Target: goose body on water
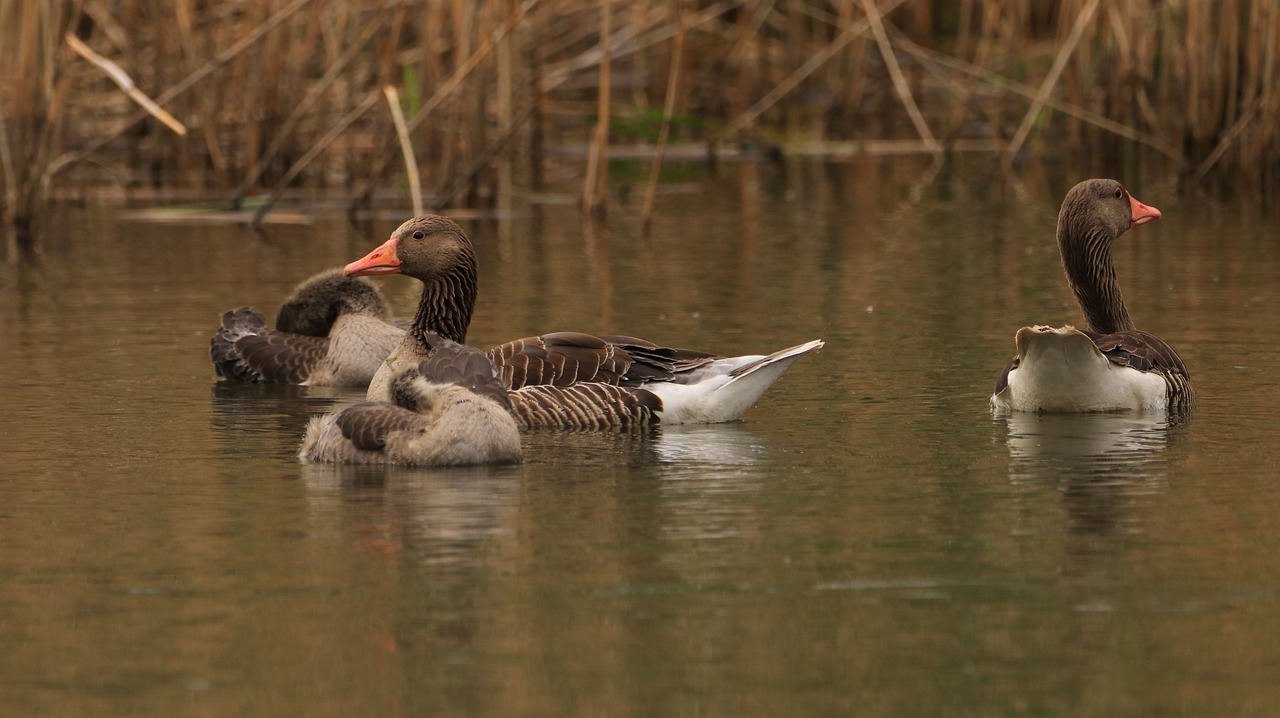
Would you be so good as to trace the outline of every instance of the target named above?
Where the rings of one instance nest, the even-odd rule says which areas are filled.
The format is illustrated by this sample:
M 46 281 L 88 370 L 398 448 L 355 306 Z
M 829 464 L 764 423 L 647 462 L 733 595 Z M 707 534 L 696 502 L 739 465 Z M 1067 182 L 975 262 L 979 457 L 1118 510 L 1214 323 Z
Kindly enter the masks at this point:
M 427 360 L 398 369 L 390 383 L 389 401 L 367 401 L 311 419 L 298 455 L 301 460 L 313 462 L 434 466 L 510 462 L 521 460 L 520 434 L 506 392 L 491 361 L 481 351 L 431 336 L 433 350 Z
M 247 306 L 225 312 L 219 328 L 211 340 L 210 355 L 219 378 L 249 382 L 273 382 L 315 386 L 367 386 L 384 360 L 402 341 L 406 330 L 389 322 L 389 312 L 380 290 L 366 279 L 345 276 L 339 268 L 315 275 L 299 284 L 282 305 L 277 315 L 274 329 L 267 328 L 264 316 Z
M 633 337 L 561 332 L 516 340 L 490 349 L 487 353 L 505 382 L 516 417 L 524 427 L 618 428 L 659 423 L 703 423 L 730 421 L 739 418 L 797 358 L 824 345 L 819 339 L 765 355 L 722 357 L 706 352 L 664 347 Z M 420 361 L 432 351 L 423 337 L 435 334 L 464 343 L 477 296 L 476 257 L 470 240 L 458 224 L 438 215 L 426 215 L 404 222 L 383 245 L 344 268 L 348 276 L 403 274 L 424 282 L 419 308 L 404 339 L 369 384 L 368 399 L 386 399 L 396 365 Z
M 1079 183 L 1069 191 L 1060 209 L 1057 226 L 1057 239 L 1065 275 L 1085 319 L 1084 328 L 1038 326 L 1021 328 L 1015 335 L 1017 354 L 1000 377 L 990 403 L 994 411 L 1078 412 L 1131 410 L 1182 412 L 1191 406 L 1194 396 L 1187 369 L 1176 352 L 1164 341 L 1135 327 L 1121 296 L 1110 249 L 1115 240 L 1128 229 L 1160 218 L 1160 211 L 1133 198 L 1116 180 L 1094 179 Z

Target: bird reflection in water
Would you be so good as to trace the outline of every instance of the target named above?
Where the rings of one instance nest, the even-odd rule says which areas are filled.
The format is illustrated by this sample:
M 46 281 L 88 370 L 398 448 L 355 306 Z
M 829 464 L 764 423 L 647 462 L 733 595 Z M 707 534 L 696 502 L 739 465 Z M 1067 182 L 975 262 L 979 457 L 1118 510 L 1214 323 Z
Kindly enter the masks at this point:
M 717 478 L 766 461 L 769 457 L 768 447 L 760 437 L 738 423 L 649 427 L 628 431 L 534 431 L 525 435 L 525 462 L 531 464 L 569 464 L 576 468 L 631 467 L 657 467 L 663 478 L 677 479 L 690 472 L 700 478 Z
M 333 464 L 300 464 L 301 477 L 307 488 L 308 510 L 312 517 L 311 528 L 319 533 L 351 533 L 366 550 L 421 564 L 446 567 L 470 565 L 503 538 L 513 534 L 518 493 L 519 468 L 509 465 L 484 465 L 461 467 L 416 467 Z
M 246 383 L 219 381 L 211 385 L 211 425 L 219 437 L 223 452 L 229 455 L 267 457 L 287 457 L 295 459 L 299 442 L 311 417 L 329 410 L 363 400 L 363 391 L 328 387 L 305 387 L 265 383 Z
M 1138 497 L 1162 492 L 1167 484 L 1167 447 L 1180 436 L 1185 424 L 1185 419 L 1171 418 L 1162 413 L 1132 413 L 1041 414 L 1015 412 L 995 419 L 1006 425 L 1007 434 L 1004 440 L 1010 454 L 1009 480 L 1019 486 L 1049 486 L 1061 492 L 1073 532 L 1095 535 L 1108 535 L 1137 528 L 1125 523 L 1126 510 Z

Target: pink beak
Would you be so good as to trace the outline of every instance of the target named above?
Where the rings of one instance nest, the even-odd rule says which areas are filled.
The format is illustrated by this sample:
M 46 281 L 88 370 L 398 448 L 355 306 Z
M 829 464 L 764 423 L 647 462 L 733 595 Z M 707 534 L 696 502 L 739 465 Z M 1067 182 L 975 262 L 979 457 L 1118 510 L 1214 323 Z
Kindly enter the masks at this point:
M 1139 201 L 1131 195 L 1129 197 L 1131 205 L 1131 220 L 1132 226 L 1137 226 L 1149 222 L 1162 216 L 1160 211 L 1153 207 L 1148 206 Z
M 344 276 L 370 276 L 400 273 L 400 261 L 397 254 L 397 238 L 393 237 L 362 258 L 347 265 L 343 271 Z

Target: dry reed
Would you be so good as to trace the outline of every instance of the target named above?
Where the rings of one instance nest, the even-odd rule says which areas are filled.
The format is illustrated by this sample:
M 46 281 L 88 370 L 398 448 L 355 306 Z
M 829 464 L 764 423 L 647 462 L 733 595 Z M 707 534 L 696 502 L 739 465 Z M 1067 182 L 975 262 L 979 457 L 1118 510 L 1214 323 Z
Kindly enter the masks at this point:
M 395 86 L 407 118 L 403 132 L 432 207 L 443 201 L 485 205 L 516 183 L 537 184 L 553 149 L 568 160 L 553 164 L 562 180 L 578 172 L 586 207 L 603 205 L 609 147 L 673 145 L 758 143 L 785 152 L 837 155 L 872 147 L 914 147 L 917 152 L 986 147 L 994 154 L 1115 156 L 1140 142 L 1171 158 L 1184 177 L 1250 188 L 1280 185 L 1280 0 L 1108 0 L 1007 0 L 1000 2 L 928 0 L 690 0 L 686 5 L 650 0 L 489 0 L 423 0 L 412 7 L 397 0 L 296 0 L 150 3 L 143 0 L 0 0 L 0 168 L 6 219 L 26 237 L 48 200 L 110 186 L 136 203 L 264 196 L 271 199 L 342 194 L 356 207 L 378 201 L 406 202 L 400 175 L 398 134 L 388 113 L 374 112 L 385 84 Z M 184 137 L 168 131 L 155 119 L 164 112 L 192 130 Z M 677 36 L 686 45 L 680 68 L 671 67 Z M 139 96 L 155 102 L 150 111 L 137 108 Z

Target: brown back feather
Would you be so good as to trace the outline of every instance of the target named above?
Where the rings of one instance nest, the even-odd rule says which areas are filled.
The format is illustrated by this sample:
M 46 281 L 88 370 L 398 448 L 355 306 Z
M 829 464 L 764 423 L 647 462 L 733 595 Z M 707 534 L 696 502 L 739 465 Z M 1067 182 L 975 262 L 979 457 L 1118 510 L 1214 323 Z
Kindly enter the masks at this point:
M 338 414 L 335 421 L 343 436 L 359 449 L 374 451 L 385 449 L 387 436 L 393 432 L 412 429 L 420 416 L 406 409 L 384 402 L 363 402 L 347 408 Z
M 245 336 L 235 342 L 236 349 L 240 352 L 243 362 L 261 377 L 261 381 L 303 384 L 327 355 L 330 340 L 326 338 L 272 331 L 268 330 L 260 334 Z
M 569 387 L 551 386 L 530 386 L 511 392 L 512 414 L 523 428 L 564 428 L 588 430 L 615 429 L 627 429 L 649 426 L 659 423 L 658 413 L 663 407 L 661 400 L 654 393 L 641 389 L 630 389 L 602 383 L 581 383 Z
M 428 358 L 419 363 L 418 370 L 427 380 L 440 383 L 451 383 L 467 389 L 476 394 L 494 401 L 505 408 L 510 409 L 508 394 L 496 368 L 488 355 L 474 348 L 429 334 L 426 340 L 432 351 Z
M 1104 334 L 1088 331 L 1083 331 L 1112 363 L 1142 371 L 1157 371 L 1166 378 L 1168 404 L 1171 410 L 1189 407 L 1194 397 L 1188 370 L 1176 351 L 1164 341 L 1147 332 L 1135 329 Z

